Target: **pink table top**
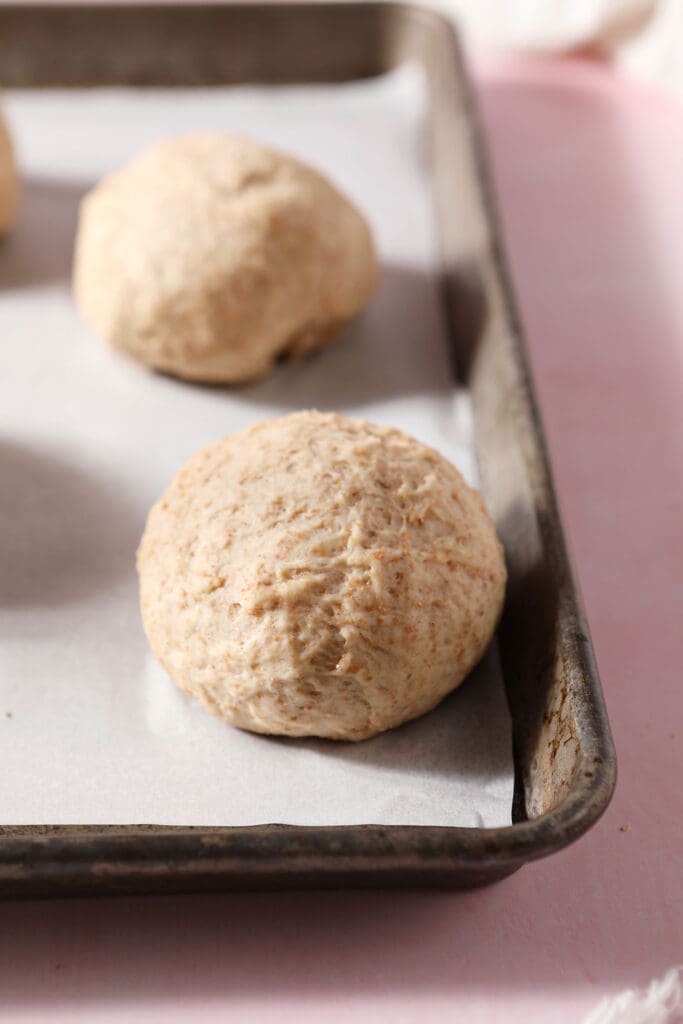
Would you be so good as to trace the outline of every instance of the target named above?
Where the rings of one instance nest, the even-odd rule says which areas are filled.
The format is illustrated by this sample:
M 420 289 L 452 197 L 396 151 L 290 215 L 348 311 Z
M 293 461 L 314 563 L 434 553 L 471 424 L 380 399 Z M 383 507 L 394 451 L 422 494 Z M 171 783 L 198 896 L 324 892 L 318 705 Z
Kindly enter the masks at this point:
M 378 1024 L 449 1022 L 527 1024 L 579 1021 L 605 994 L 644 984 L 683 958 L 683 698 L 681 694 L 683 575 L 683 107 L 586 62 L 488 60 L 477 67 L 476 77 L 504 226 L 563 506 L 581 580 L 619 755 L 620 780 L 612 805 L 598 826 L 575 846 L 488 889 L 469 893 L 348 893 L 218 896 L 14 905 L 0 907 L 0 1019 L 29 1021 L 163 1022 L 371 1022 Z

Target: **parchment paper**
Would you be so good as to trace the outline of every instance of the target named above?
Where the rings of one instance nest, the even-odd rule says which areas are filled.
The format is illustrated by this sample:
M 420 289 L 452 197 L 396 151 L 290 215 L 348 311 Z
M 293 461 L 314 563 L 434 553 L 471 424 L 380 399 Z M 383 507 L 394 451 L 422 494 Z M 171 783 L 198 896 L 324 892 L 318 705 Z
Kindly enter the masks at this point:
M 407 68 L 378 81 L 326 88 L 12 93 L 4 97 L 26 184 L 21 224 L 0 248 L 0 823 L 140 823 L 218 825 L 263 823 L 489 825 L 510 823 L 512 766 L 508 715 L 494 655 L 449 699 L 424 719 L 362 744 L 278 740 L 244 734 L 225 725 L 176 690 L 148 651 L 138 612 L 134 555 L 148 509 L 187 455 L 211 440 L 264 418 L 307 407 L 351 413 L 402 427 L 446 454 L 475 482 L 468 399 L 453 383 L 434 277 L 435 233 L 423 133 L 424 95 L 419 72 Z M 160 136 L 196 129 L 229 129 L 293 151 L 328 173 L 367 211 L 385 263 L 382 287 L 368 314 L 331 348 L 304 362 L 282 366 L 264 383 L 237 389 L 201 388 L 156 375 L 106 350 L 81 321 L 70 297 L 70 269 L 78 199 L 93 182 Z

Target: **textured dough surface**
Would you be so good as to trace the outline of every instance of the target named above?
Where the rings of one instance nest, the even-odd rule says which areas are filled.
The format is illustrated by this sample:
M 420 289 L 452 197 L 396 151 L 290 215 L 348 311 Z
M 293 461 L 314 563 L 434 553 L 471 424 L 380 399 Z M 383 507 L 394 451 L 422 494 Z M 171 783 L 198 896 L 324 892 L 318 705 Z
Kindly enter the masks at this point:
M 138 556 L 143 621 L 152 649 L 174 682 L 232 725 L 257 732 L 361 740 L 425 713 L 456 687 L 481 657 L 492 636 L 502 606 L 506 574 L 501 546 L 480 496 L 441 455 L 399 431 L 332 414 L 302 412 L 254 426 L 210 445 L 189 458 L 150 513 Z
M 0 112 L 0 234 L 4 233 L 12 225 L 17 211 L 19 195 L 19 181 L 13 154 L 11 142 L 6 125 Z
M 326 342 L 367 304 L 376 286 L 378 274 L 371 233 L 360 212 L 321 175 L 293 159 L 242 138 L 211 133 L 180 136 L 157 143 L 124 168 L 104 178 L 82 201 L 74 267 L 74 294 L 85 318 L 100 337 L 151 367 L 189 379 L 211 382 L 233 382 L 262 377 L 280 354 L 299 355 Z

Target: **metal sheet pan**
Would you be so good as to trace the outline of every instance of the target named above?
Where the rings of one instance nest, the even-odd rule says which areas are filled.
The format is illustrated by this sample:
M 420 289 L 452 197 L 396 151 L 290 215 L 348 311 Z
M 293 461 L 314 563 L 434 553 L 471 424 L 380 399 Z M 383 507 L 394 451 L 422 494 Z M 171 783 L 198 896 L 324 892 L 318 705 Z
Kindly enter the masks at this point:
M 199 7 L 0 7 L 0 83 L 9 87 L 339 82 L 380 74 L 409 60 L 421 63 L 429 80 L 433 178 L 440 236 L 443 303 L 449 320 L 454 360 L 472 396 L 478 460 L 483 489 L 506 549 L 510 583 L 498 641 L 513 725 L 515 760 L 515 796 L 512 826 L 493 829 L 403 826 L 168 828 L 153 826 L 7 826 L 0 829 L 0 894 L 11 897 L 94 893 L 340 886 L 474 886 L 496 881 L 528 861 L 559 850 L 587 830 L 605 809 L 615 784 L 616 761 L 584 616 L 569 562 L 521 332 L 502 255 L 475 116 L 457 40 L 449 23 L 436 14 L 404 4 L 238 5 Z

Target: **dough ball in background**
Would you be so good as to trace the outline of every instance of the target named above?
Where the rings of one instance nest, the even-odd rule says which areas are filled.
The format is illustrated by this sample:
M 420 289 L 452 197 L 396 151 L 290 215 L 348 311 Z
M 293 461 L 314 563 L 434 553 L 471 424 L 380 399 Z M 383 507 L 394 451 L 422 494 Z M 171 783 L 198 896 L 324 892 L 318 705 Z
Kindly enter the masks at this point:
M 229 723 L 255 732 L 359 741 L 429 711 L 462 681 L 489 644 L 502 608 L 506 575 L 502 549 L 481 498 L 444 457 L 400 431 L 332 414 L 302 412 L 257 425 L 205 447 L 188 460 L 150 513 L 138 554 L 143 622 L 154 653 L 175 683 Z
M 265 375 L 280 354 L 296 356 L 326 343 L 367 304 L 377 284 L 378 271 L 370 229 L 358 210 L 320 174 L 287 156 L 247 140 L 223 134 L 196 134 L 172 138 L 155 144 L 126 167 L 104 178 L 83 200 L 76 246 L 74 285 L 76 299 L 86 320 L 104 340 L 153 368 L 195 381 L 235 383 Z
M 20 184 L 12 147 L 11 141 L 6 124 L 0 111 L 0 234 L 5 233 L 11 226 L 15 219 L 19 203 Z

